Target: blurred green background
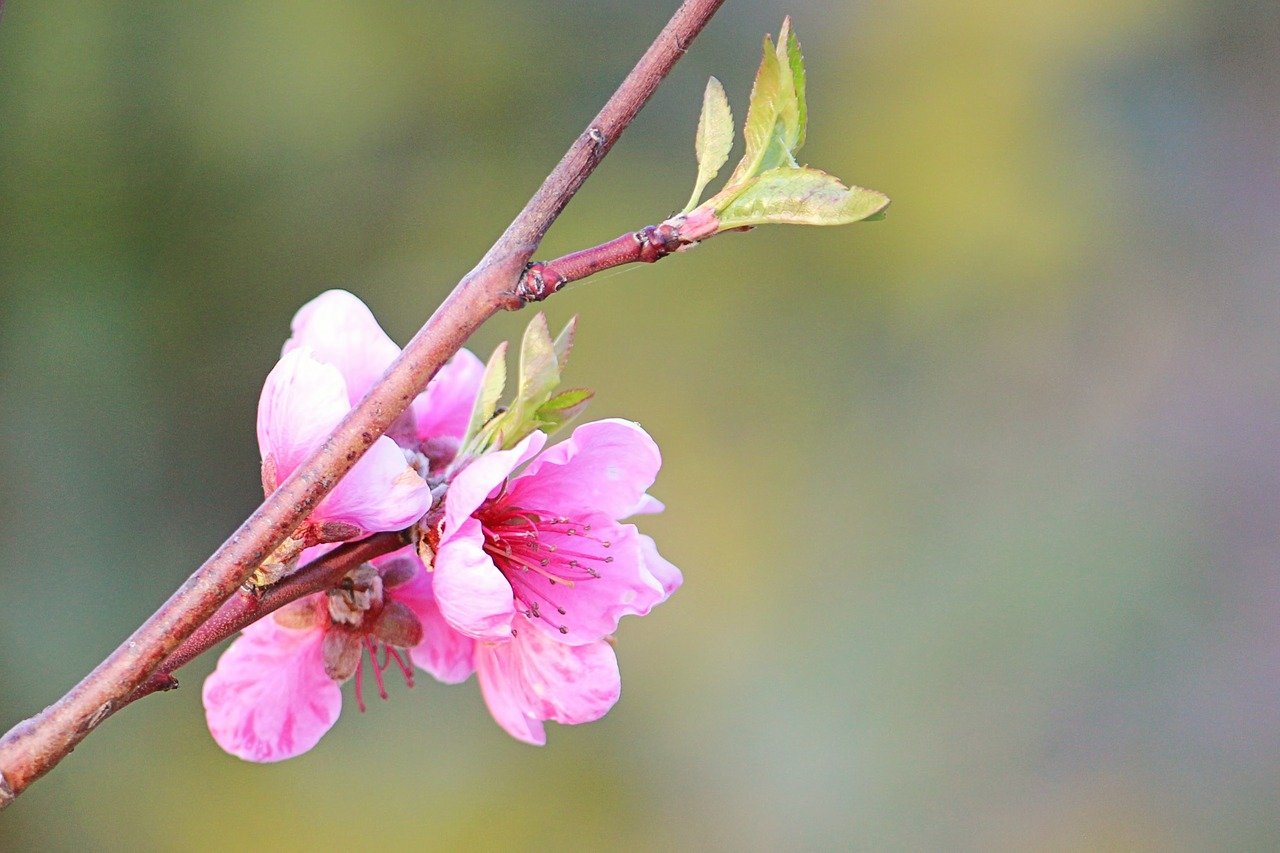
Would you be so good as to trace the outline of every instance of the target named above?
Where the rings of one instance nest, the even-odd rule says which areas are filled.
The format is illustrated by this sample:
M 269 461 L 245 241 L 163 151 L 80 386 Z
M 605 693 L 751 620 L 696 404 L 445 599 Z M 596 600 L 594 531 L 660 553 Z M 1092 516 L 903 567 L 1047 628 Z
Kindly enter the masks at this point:
M 143 702 L 112 720 L 0 817 L 0 849 L 147 850 L 486 847 L 514 849 L 1273 848 L 1280 844 L 1280 288 L 1280 6 L 1272 0 L 834 3 L 737 1 L 725 7 L 553 230 L 539 256 L 554 256 L 660 219 L 683 204 L 693 177 L 692 138 L 705 77 L 720 76 L 741 119 L 762 35 L 792 13 L 809 62 L 811 125 L 803 160 L 893 196 L 887 221 L 832 230 L 770 228 L 719 238 L 684 256 L 577 285 L 547 305 L 553 324 L 582 315 L 572 381 L 599 389 L 592 415 L 637 418 L 663 445 L 666 466 L 655 489 L 670 510 L 644 523 L 687 580 L 669 604 L 620 630 L 623 699 L 602 723 L 553 730 L 544 750 L 516 744 L 488 718 L 475 686 L 420 685 L 345 716 L 314 752 L 278 766 L 249 766 L 220 752 L 205 732 L 198 687 L 213 657 L 184 669 L 183 690 Z M 499 233 L 662 25 L 676 2 L 16 3 L 0 25 L 0 731 L 56 699 L 160 603 L 259 500 L 255 402 L 297 306 L 331 286 L 357 291 L 402 343 Z M 504 314 L 472 342 L 482 356 L 529 318 Z

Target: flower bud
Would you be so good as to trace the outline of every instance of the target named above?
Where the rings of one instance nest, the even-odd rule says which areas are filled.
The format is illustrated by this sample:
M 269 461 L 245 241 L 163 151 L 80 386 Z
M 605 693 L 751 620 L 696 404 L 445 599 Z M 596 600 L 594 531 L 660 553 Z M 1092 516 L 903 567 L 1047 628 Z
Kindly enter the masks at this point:
M 322 648 L 325 673 L 336 682 L 342 682 L 348 679 L 355 673 L 361 657 L 363 646 L 357 634 L 344 630 L 329 630 L 324 636 Z
M 388 645 L 403 648 L 410 648 L 421 642 L 423 635 L 423 627 L 414 612 L 405 604 L 390 600 L 376 619 L 369 632 Z

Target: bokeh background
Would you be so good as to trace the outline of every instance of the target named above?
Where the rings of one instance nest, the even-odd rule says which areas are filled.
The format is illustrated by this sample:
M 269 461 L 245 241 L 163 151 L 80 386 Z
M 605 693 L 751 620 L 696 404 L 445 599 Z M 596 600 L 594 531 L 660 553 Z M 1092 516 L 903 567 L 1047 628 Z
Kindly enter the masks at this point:
M 1273 848 L 1280 844 L 1280 127 L 1280 6 L 1270 0 L 830 3 L 729 1 L 546 240 L 545 257 L 661 219 L 683 203 L 693 176 L 692 136 L 705 77 L 721 77 L 741 118 L 763 35 L 792 13 L 809 62 L 811 125 L 803 160 L 894 197 L 887 221 L 838 229 L 764 229 L 575 287 L 546 306 L 554 324 L 582 316 L 571 381 L 599 389 L 593 415 L 637 418 L 663 445 L 666 465 L 655 490 L 670 510 L 644 524 L 687 575 L 684 589 L 652 616 L 622 626 L 623 699 L 602 723 L 553 730 L 544 750 L 516 744 L 489 720 L 474 684 L 447 689 L 428 681 L 344 718 L 311 754 L 277 766 L 250 766 L 221 753 L 206 734 L 198 693 L 212 656 L 185 669 L 182 688 L 121 713 L 0 817 L 0 848 L 126 850 L 456 848 L 538 849 Z M 0 731 L 55 699 L 129 633 L 235 526 L 260 497 L 253 423 L 257 395 L 298 306 L 327 287 L 354 289 L 402 342 L 499 233 L 657 31 L 676 2 L 93 3 L 15 0 L 0 23 Z M 503 315 L 472 341 L 481 354 L 520 331 L 527 316 Z

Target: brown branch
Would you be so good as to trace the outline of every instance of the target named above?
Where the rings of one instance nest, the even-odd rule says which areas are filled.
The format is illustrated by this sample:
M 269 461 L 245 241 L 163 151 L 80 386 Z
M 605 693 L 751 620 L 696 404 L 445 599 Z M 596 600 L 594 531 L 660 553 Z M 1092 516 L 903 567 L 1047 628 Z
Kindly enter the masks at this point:
M 410 530 L 380 533 L 360 541 L 343 545 L 300 568 L 296 572 L 257 594 L 242 587 L 172 653 L 149 679 L 122 702 L 118 708 L 156 692 L 174 689 L 179 684 L 172 674 L 184 665 L 244 628 L 293 601 L 334 586 L 350 571 L 363 563 L 402 548 L 411 541 Z
M 73 750 L 75 746 L 149 680 L 166 659 L 231 597 L 255 569 L 298 525 L 391 423 L 403 412 L 441 366 L 485 320 L 501 309 L 516 310 L 527 301 L 516 293 L 516 284 L 543 235 L 724 0 L 686 0 L 586 130 L 579 136 L 513 222 L 473 270 L 464 277 L 361 402 L 343 420 L 316 453 L 294 471 L 241 526 L 142 626 L 66 695 L 38 715 L 14 727 L 0 741 L 0 809 Z
M 525 303 L 544 300 L 570 282 L 582 279 L 606 269 L 634 262 L 652 263 L 696 242 L 682 237 L 679 221 L 669 221 L 656 226 L 651 225 L 590 248 L 577 251 L 550 262 L 534 262 L 527 265 L 515 292 Z
M 172 673 L 249 625 L 299 598 L 331 588 L 349 571 L 364 562 L 395 551 L 413 541 L 412 529 L 376 534 L 358 542 L 345 544 L 318 558 L 257 595 L 242 587 L 172 653 L 142 686 L 133 693 L 116 709 L 153 693 L 174 689 L 179 685 Z M 542 300 L 569 282 L 583 279 L 603 270 L 634 262 L 652 263 L 697 242 L 681 236 L 682 217 L 655 226 L 651 225 L 598 245 L 571 253 L 551 261 L 528 263 L 515 291 L 527 302 Z M 425 529 L 439 520 L 443 508 L 435 508 L 417 525 Z

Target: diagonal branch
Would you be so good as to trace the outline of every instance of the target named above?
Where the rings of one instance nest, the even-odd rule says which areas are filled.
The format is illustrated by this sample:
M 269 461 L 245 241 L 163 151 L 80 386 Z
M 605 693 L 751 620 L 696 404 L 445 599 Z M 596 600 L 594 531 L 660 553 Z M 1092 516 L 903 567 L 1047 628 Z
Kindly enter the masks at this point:
M 547 230 L 724 0 L 685 0 L 596 118 L 577 139 L 513 222 L 473 270 L 462 279 L 365 398 L 347 415 L 319 450 L 282 483 L 241 526 L 141 627 L 65 696 L 0 739 L 0 809 L 61 760 L 99 724 L 148 681 L 166 659 L 229 599 L 265 558 L 283 541 L 409 404 L 444 363 L 482 323 L 499 310 L 520 308 L 526 301 L 515 292 L 524 268 Z
M 411 530 L 379 533 L 357 542 L 345 544 L 303 566 L 280 582 L 259 593 L 242 588 L 221 605 L 218 611 L 189 636 L 140 687 L 122 701 L 116 710 L 151 693 L 173 689 L 179 686 L 172 673 L 214 646 L 246 627 L 286 605 L 301 598 L 333 587 L 350 571 L 365 562 L 400 549 L 412 541 Z
M 161 665 L 148 680 L 121 703 L 118 708 L 156 692 L 168 691 L 179 686 L 172 673 L 244 628 L 295 600 L 331 588 L 348 572 L 360 564 L 402 548 L 415 540 L 414 529 L 381 533 L 339 547 L 305 565 L 257 594 L 241 588 L 189 637 Z M 683 216 L 657 225 L 650 225 L 601 244 L 570 253 L 552 261 L 528 263 L 516 287 L 516 294 L 526 302 L 540 301 L 568 284 L 611 268 L 635 262 L 652 263 L 699 242 L 682 235 Z M 427 529 L 439 521 L 443 511 L 437 506 L 414 527 Z

